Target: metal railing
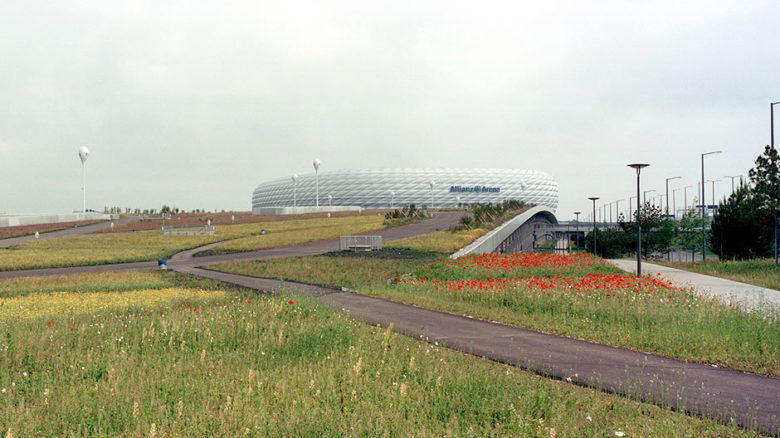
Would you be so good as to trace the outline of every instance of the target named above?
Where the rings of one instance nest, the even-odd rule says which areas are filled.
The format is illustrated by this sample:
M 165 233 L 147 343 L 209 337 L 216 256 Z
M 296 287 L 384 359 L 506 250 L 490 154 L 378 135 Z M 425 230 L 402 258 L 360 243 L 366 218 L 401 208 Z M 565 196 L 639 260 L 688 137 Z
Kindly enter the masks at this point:
M 217 228 L 213 225 L 207 225 L 199 227 L 187 227 L 165 226 L 162 227 L 162 234 L 167 235 L 194 235 L 215 234 Z
M 377 235 L 364 235 L 360 236 L 340 236 L 340 250 L 365 251 L 378 250 L 382 248 L 382 237 Z

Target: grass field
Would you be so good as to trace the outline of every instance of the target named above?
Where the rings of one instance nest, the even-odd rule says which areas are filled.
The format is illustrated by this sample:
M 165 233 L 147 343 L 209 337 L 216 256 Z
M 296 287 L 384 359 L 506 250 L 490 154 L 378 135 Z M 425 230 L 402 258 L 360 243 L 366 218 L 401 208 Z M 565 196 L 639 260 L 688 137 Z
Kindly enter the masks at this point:
M 291 220 L 280 222 L 272 222 L 265 224 L 266 230 L 266 235 L 255 235 L 228 241 L 210 250 L 204 252 L 198 255 L 210 255 L 251 251 L 266 248 L 281 246 L 295 245 L 316 240 L 333 239 L 343 235 L 360 234 L 385 228 L 383 216 L 373 215 L 361 215 L 326 219 Z
M 618 397 L 531 375 L 517 369 L 439 348 L 435 345 L 396 335 L 390 330 L 369 327 L 296 296 L 269 297 L 232 289 L 226 290 L 213 283 L 190 279 L 168 271 L 61 277 L 0 282 L 0 308 L 11 300 L 23 299 L 28 306 L 55 296 L 74 304 L 53 314 L 42 305 L 38 312 L 0 315 L 0 435 L 5 437 L 48 436 L 378 436 L 616 436 L 723 436 L 755 434 Z M 93 298 L 114 295 L 126 301 L 103 309 L 94 307 Z M 141 295 L 157 293 L 158 300 L 130 302 L 135 287 L 143 288 Z
M 300 243 L 332 237 L 350 229 L 382 228 L 382 218 L 377 216 L 349 216 L 343 217 L 305 219 L 219 226 L 215 235 L 184 235 L 178 236 L 164 235 L 159 231 L 151 231 L 90 235 L 44 240 L 7 248 L 0 248 L 0 270 L 10 270 L 100 264 L 161 259 L 180 251 L 227 239 L 237 239 L 229 248 L 219 250 L 225 252 L 272 247 Z M 266 229 L 266 234 L 260 235 L 262 229 Z
M 481 257 L 436 261 L 436 254 L 420 253 L 419 258 L 391 255 L 382 258 L 378 253 L 368 257 L 321 256 L 300 258 L 288 261 L 277 260 L 224 264 L 217 268 L 224 271 L 264 277 L 349 287 L 365 294 L 424 307 L 473 316 L 533 329 L 672 357 L 773 376 L 780 376 L 780 328 L 777 312 L 748 312 L 697 296 L 692 290 L 680 289 L 659 278 L 627 276 L 600 260 L 584 255 L 569 256 L 539 255 L 520 257 L 488 255 Z
M 426 252 L 453 253 L 490 231 L 483 228 L 476 228 L 478 229 L 451 231 L 437 231 L 403 239 L 387 242 L 383 247 L 390 248 L 400 248 Z
M 720 262 L 716 260 L 714 261 L 700 262 L 696 264 L 660 261 L 652 261 L 655 263 L 675 268 L 689 271 L 723 278 L 744 283 L 776 290 L 780 290 L 780 269 L 774 267 L 774 259 L 758 259 L 742 261 L 730 261 Z

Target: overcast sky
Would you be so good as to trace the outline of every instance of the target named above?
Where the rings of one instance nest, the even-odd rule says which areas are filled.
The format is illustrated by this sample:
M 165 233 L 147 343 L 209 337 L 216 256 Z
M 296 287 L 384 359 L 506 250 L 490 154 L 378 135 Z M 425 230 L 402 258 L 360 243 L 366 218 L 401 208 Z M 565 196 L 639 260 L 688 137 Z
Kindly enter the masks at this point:
M 0 0 L 0 213 L 63 212 L 81 208 L 79 146 L 88 145 L 91 154 L 87 162 L 87 205 L 99 211 L 105 206 L 159 208 L 163 203 L 186 208 L 251 210 L 251 192 L 258 183 L 271 178 L 312 171 L 312 158 L 322 158 L 321 171 L 368 167 L 470 167 L 539 169 L 553 175 L 560 187 L 559 219 L 570 219 L 574 210 L 590 211 L 589 195 L 607 200 L 626 199 L 635 191 L 635 174 L 625 164 L 638 161 L 652 164 L 643 173 L 643 189 L 663 191 L 665 177 L 681 175 L 670 187 L 696 186 L 700 175 L 700 153 L 720 149 L 724 153 L 706 158 L 706 179 L 725 179 L 715 185 L 718 197 L 731 190 L 725 175 L 745 175 L 770 138 L 769 103 L 780 99 L 780 3 L 776 1 L 559 1 L 509 2 L 347 1 L 221 2 L 111 1 L 75 2 Z

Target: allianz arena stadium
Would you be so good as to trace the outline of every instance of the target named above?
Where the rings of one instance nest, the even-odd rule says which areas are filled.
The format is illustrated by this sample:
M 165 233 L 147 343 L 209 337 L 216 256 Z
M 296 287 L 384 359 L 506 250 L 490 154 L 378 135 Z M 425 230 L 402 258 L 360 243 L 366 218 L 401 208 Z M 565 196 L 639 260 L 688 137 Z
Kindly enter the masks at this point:
M 558 187 L 552 177 L 542 171 L 514 169 L 405 168 L 378 168 L 319 172 L 318 176 L 314 173 L 301 175 L 294 181 L 292 177 L 281 178 L 261 183 L 254 189 L 252 201 L 253 210 L 256 214 L 266 208 L 283 207 L 309 207 L 317 205 L 317 183 L 319 187 L 319 206 L 354 206 L 370 209 L 398 208 L 412 204 L 437 208 L 456 207 L 460 204 L 483 203 L 499 203 L 505 200 L 517 200 L 536 205 L 548 207 L 555 212 L 558 201 Z

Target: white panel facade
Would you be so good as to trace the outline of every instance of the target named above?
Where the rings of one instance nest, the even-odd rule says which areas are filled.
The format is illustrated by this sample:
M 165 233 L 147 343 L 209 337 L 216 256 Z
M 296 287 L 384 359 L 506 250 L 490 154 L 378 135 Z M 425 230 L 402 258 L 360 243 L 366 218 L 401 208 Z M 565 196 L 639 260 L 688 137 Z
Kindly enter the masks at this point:
M 328 194 L 332 196 L 332 206 L 359 206 L 365 208 L 398 208 L 411 204 L 418 206 L 454 207 L 461 203 L 497 203 L 512 199 L 547 207 L 554 211 L 558 202 L 558 187 L 552 177 L 542 171 L 514 169 L 381 168 L 319 172 L 319 206 L 329 206 Z M 252 201 L 253 209 L 263 207 L 292 207 L 295 199 L 296 206 L 314 206 L 316 202 L 315 173 L 300 175 L 294 185 L 291 177 L 277 179 L 262 183 L 255 188 Z M 429 184 L 431 180 L 436 181 L 432 190 Z

